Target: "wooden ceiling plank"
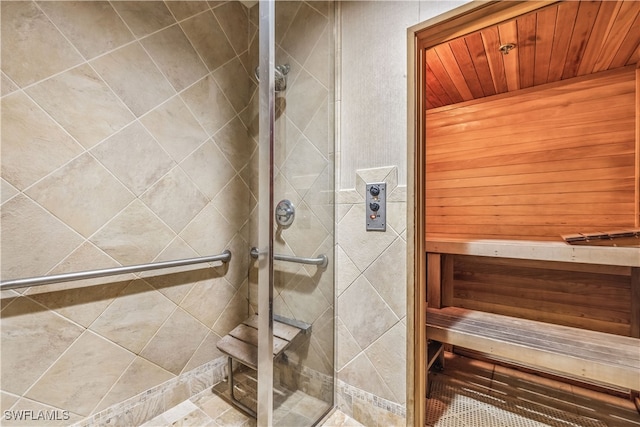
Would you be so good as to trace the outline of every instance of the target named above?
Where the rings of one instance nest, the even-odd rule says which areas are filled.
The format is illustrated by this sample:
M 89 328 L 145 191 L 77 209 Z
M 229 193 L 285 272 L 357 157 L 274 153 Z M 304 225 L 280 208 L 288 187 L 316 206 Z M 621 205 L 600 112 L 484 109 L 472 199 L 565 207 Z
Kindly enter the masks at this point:
M 484 48 L 487 53 L 488 63 L 490 70 L 496 93 L 504 93 L 508 92 L 508 88 L 505 70 L 503 55 L 498 49 L 501 44 L 498 29 L 496 26 L 492 26 L 481 32 Z
M 449 44 L 454 56 L 474 98 L 482 98 L 484 95 L 481 84 L 475 71 L 472 59 L 464 39 L 457 39 L 451 41 Z
M 616 68 L 637 63 L 638 61 L 638 51 L 640 48 L 640 31 L 636 30 L 640 27 L 640 11 L 636 16 L 636 18 L 614 58 L 610 65 L 610 68 Z M 634 52 L 636 56 L 634 60 Z
M 557 16 L 556 29 L 554 36 L 551 59 L 549 66 L 548 82 L 552 82 L 559 81 L 563 74 L 565 61 L 569 47 L 572 33 L 580 2 L 567 1 L 559 4 Z
M 450 71 L 448 73 L 459 94 L 462 96 L 463 100 L 468 101 L 474 99 L 474 97 L 459 67 L 459 65 L 448 43 L 433 48 L 438 57 L 442 63 L 445 69 Z
M 536 38 L 536 30 L 537 14 L 532 13 L 523 16 L 516 19 L 518 41 L 515 52 L 518 56 L 519 66 L 520 88 L 528 88 L 534 85 L 535 56 Z
M 514 91 L 520 89 L 520 84 L 518 66 L 518 56 L 515 52 L 510 54 L 503 56 L 503 60 L 508 89 L 510 91 Z M 517 43 L 517 28 L 515 20 L 513 20 L 502 24 L 498 25 L 498 29 L 500 44 Z
M 594 68 L 594 72 L 602 71 L 610 68 L 613 60 L 629 32 L 634 33 L 637 37 L 638 33 L 637 27 L 632 29 L 632 27 L 640 10 L 640 2 L 631 0 L 632 1 L 624 1 L 617 15 L 605 44 L 603 47 L 602 54 L 599 58 Z
M 598 14 L 601 2 L 599 1 L 580 1 L 576 21 L 571 39 L 563 72 L 562 79 L 568 79 L 576 76 L 582 58 L 591 33 Z
M 558 6 L 556 5 L 545 8 L 538 13 L 536 25 L 536 36 L 537 40 L 535 50 L 535 58 L 534 85 L 539 85 L 547 83 L 549 68 L 554 37 Z
M 443 87 L 440 82 L 440 81 L 435 75 L 431 66 L 432 64 L 427 59 L 426 70 L 427 80 L 427 84 L 425 89 L 427 92 L 427 97 L 430 93 L 434 94 L 441 101 L 442 105 L 449 105 L 455 103 Z
M 592 73 L 598 58 L 601 55 L 604 44 L 611 30 L 614 21 L 622 5 L 622 2 L 602 2 L 594 25 L 579 66 L 577 74 L 579 76 Z
M 429 109 L 437 108 L 446 105 L 446 104 L 441 101 L 436 94 L 435 91 L 429 90 L 425 87 L 426 103 L 426 108 Z
M 469 52 L 474 52 L 471 56 L 478 78 L 485 96 L 495 95 L 496 93 L 487 55 L 480 32 L 476 32 L 464 38 Z
M 441 60 L 434 49 L 428 49 L 425 54 L 427 64 L 431 71 L 427 73 L 427 88 L 431 84 L 431 80 L 436 79 L 449 97 L 452 103 L 456 103 L 464 101 L 464 99 L 457 89 Z

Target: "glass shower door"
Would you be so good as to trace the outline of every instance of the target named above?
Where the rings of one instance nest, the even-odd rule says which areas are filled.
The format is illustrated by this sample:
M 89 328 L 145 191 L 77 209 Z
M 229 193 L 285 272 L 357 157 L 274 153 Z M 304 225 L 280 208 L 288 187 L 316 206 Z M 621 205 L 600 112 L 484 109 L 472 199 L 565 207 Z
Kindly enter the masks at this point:
M 334 405 L 334 167 L 333 159 L 334 149 L 334 77 L 333 2 L 319 1 L 260 1 L 259 6 L 260 59 L 259 64 L 260 89 L 259 173 L 260 177 L 258 300 L 258 312 L 271 315 L 261 316 L 258 367 L 258 425 L 270 425 L 303 427 L 316 424 Z M 300 331 L 289 343 L 279 335 L 279 328 L 295 327 Z M 286 346 L 285 351 L 278 351 L 278 346 Z

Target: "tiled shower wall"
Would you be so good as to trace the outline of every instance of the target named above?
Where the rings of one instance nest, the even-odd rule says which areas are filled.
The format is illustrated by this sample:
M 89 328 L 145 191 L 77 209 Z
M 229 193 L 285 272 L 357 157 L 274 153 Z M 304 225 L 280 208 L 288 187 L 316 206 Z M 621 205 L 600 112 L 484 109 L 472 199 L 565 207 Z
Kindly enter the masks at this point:
M 413 159 L 407 159 L 407 45 L 407 28 L 452 9 L 467 2 L 463 1 L 362 1 L 340 1 L 340 40 L 338 44 L 340 90 L 337 94 L 336 104 L 340 112 L 336 155 L 337 179 L 337 315 L 337 351 L 338 407 L 367 426 L 405 425 L 406 412 L 406 299 L 407 289 L 406 266 L 406 241 L 407 195 L 407 165 L 411 165 Z M 388 201 L 387 232 L 365 232 L 365 183 L 387 181 Z
M 2 43 L 2 219 L 2 280 L 216 254 L 228 248 L 234 253 L 228 266 L 195 267 L 162 274 L 148 273 L 2 292 L 2 409 L 67 410 L 71 421 L 80 420 L 189 372 L 220 357 L 214 344 L 247 315 L 250 228 L 248 219 L 257 202 L 250 188 L 255 182 L 254 157 L 257 144 L 248 131 L 258 113 L 249 105 L 256 88 L 248 49 L 258 32 L 241 2 L 196 1 L 73 1 L 65 2 L 3 1 L 1 5 Z M 214 380 L 208 377 L 198 384 L 186 383 L 149 410 L 157 412 L 188 397 Z

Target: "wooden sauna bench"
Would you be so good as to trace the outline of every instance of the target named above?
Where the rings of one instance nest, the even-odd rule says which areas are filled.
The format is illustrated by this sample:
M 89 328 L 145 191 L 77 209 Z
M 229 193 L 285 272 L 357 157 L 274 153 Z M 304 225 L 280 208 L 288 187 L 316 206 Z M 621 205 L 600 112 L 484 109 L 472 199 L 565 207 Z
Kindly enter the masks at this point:
M 555 375 L 627 392 L 635 399 L 640 388 L 640 247 L 604 247 L 572 246 L 565 243 L 486 240 L 436 239 L 426 241 L 427 261 L 427 301 L 426 316 L 427 338 L 432 342 L 448 344 L 473 351 L 487 357 L 550 373 Z

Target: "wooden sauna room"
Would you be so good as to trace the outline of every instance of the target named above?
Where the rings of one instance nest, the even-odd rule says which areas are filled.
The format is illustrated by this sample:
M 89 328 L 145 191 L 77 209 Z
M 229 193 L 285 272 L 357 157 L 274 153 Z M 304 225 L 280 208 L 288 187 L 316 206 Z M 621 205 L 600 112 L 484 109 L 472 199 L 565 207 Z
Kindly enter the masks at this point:
M 496 362 L 630 399 L 640 412 L 640 162 L 640 1 L 562 1 L 558 2 L 489 2 L 416 32 L 416 161 L 415 165 L 416 205 L 416 229 L 415 323 L 426 330 L 416 332 L 416 402 L 429 393 L 429 379 L 435 368 L 442 369 L 444 351 Z M 416 404 L 416 421 L 424 417 L 420 404 Z

